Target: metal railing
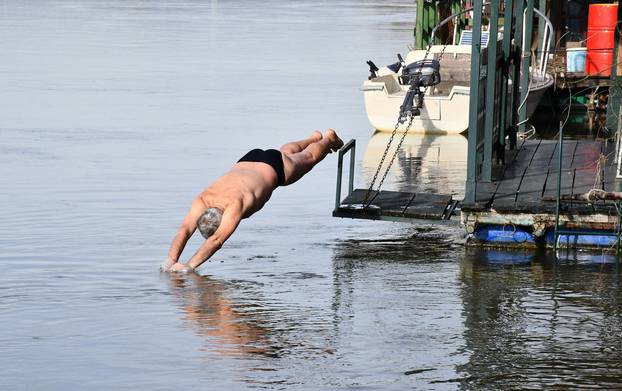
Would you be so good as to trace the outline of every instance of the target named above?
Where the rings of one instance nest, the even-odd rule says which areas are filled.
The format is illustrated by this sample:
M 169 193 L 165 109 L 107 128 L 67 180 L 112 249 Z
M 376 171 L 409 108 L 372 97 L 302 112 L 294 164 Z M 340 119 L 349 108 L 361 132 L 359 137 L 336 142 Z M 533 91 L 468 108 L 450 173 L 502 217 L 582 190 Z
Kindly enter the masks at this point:
M 335 210 L 337 210 L 341 204 L 342 177 L 343 169 L 343 160 L 346 153 L 350 152 L 349 177 L 348 196 L 352 194 L 353 190 L 354 182 L 354 170 L 355 158 L 356 140 L 352 139 L 344 145 L 338 152 L 338 158 L 337 181 L 336 187 Z

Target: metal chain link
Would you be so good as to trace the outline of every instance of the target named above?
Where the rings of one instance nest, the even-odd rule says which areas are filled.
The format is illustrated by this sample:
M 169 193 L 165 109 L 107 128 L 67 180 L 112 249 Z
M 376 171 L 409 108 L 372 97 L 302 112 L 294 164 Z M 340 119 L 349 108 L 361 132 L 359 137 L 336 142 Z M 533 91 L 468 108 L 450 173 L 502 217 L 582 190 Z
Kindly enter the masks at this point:
M 404 132 L 396 148 L 390 161 L 389 162 L 384 174 L 379 183 L 378 188 L 379 192 L 381 188 L 398 153 L 406 137 L 414 119 L 414 116 L 411 115 L 405 131 Z
M 384 151 L 379 164 L 364 198 L 363 204 L 367 204 L 369 196 L 372 191 L 376 181 L 389 150 L 392 142 L 395 136 L 401 122 L 400 123 L 399 118 L 397 123 L 396 123 L 388 142 L 388 143 Z

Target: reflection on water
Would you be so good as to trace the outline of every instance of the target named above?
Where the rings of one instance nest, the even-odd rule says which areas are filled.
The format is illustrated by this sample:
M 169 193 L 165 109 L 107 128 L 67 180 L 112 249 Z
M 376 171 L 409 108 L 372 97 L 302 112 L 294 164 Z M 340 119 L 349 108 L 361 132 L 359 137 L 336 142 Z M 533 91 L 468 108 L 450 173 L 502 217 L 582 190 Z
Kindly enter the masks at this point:
M 551 255 L 516 252 L 513 259 L 523 261 L 511 265 L 500 258 L 500 252 L 469 249 L 460 268 L 461 289 L 459 293 L 463 303 L 464 328 L 464 345 L 460 350 L 468 355 L 468 363 L 457 366 L 464 389 L 569 388 L 618 388 L 622 386 L 622 347 L 619 342 L 622 331 L 622 320 L 620 306 L 619 272 L 613 264 L 598 265 L 569 262 L 556 265 Z
M 261 317 L 262 304 L 260 300 L 239 305 L 228 297 L 227 284 L 210 278 L 193 274 L 187 275 L 171 275 L 171 293 L 180 299 L 180 307 L 184 313 L 184 318 L 199 336 L 206 337 L 206 349 L 227 356 L 242 356 L 248 354 L 259 354 L 278 358 L 278 352 L 275 348 L 270 346 L 270 329 L 265 325 L 266 320 Z
M 335 246 L 333 265 L 334 309 L 337 329 L 341 340 L 356 348 L 359 357 L 366 355 L 373 364 L 374 374 L 388 389 L 447 389 L 446 385 L 435 385 L 434 381 L 457 378 L 456 366 L 464 362 L 467 356 L 458 351 L 463 344 L 461 305 L 456 277 L 458 266 L 454 260 L 462 255 L 463 248 L 452 241 L 456 233 L 450 228 L 439 230 L 422 227 L 412 227 L 396 237 L 354 239 L 341 242 Z
M 542 388 L 556 382 L 561 389 L 601 384 L 608 388 L 621 388 L 620 349 L 622 338 L 618 275 L 611 265 L 589 265 L 582 259 L 553 267 L 545 254 L 467 253 L 459 243 L 463 229 L 334 219 L 329 214 L 334 201 L 335 155 L 327 158 L 295 186 L 278 189 L 265 209 L 243 222 L 224 248 L 198 272 L 208 275 L 171 276 L 157 272 L 171 239 L 193 196 L 251 147 L 273 147 L 329 126 L 358 141 L 370 139 L 359 83 L 367 76 L 366 59 L 389 64 L 412 38 L 413 1 L 310 1 L 39 0 L 2 2 L 0 15 L 1 87 L 0 154 L 0 249 L 0 390 L 320 389 L 483 389 Z M 466 141 L 462 136 L 438 137 L 407 136 L 384 188 L 460 194 L 464 184 Z M 389 138 L 376 133 L 357 163 L 356 179 L 371 175 Z
M 442 194 L 451 194 L 459 198 L 463 198 L 466 175 L 467 153 L 467 139 L 462 135 L 431 135 L 407 134 L 390 169 L 390 176 L 383 188 L 389 190 L 420 192 L 428 192 Z M 375 132 L 370 139 L 364 153 L 363 162 L 364 175 L 369 183 L 375 173 L 389 142 L 391 133 L 383 132 Z M 379 174 L 383 175 L 402 135 L 397 133 L 390 145 L 387 156 Z

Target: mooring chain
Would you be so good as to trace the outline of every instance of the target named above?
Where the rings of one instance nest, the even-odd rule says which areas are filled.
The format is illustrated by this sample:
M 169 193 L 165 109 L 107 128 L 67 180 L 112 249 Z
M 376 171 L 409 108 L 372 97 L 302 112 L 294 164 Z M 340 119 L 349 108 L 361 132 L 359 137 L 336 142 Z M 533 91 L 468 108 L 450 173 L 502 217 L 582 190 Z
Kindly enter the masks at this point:
M 405 130 L 393 154 L 391 159 L 388 164 L 386 169 L 378 185 L 378 190 L 379 192 L 385 180 L 394 161 L 406 137 L 414 119 L 414 116 L 411 115 L 409 121 Z
M 389 151 L 394 138 L 400 125 L 407 119 L 403 118 L 401 114 L 398 114 L 398 119 L 392 132 L 379 164 L 369 187 L 366 192 L 363 203 L 366 207 L 368 205 L 369 197 L 373 189 L 383 164 Z M 388 173 L 397 152 L 397 149 L 391 160 L 391 162 L 383 175 L 377 191 L 379 191 Z M 405 137 L 409 130 L 413 120 L 413 117 L 411 113 L 409 122 L 400 141 L 398 148 L 402 144 Z M 424 61 L 426 60 L 430 52 L 432 45 L 428 44 L 423 60 Z M 423 68 L 423 61 L 420 68 L 420 73 Z
M 387 155 L 398 128 L 400 124 L 399 119 L 392 132 L 387 145 L 384 151 L 379 164 L 364 198 L 363 204 L 367 205 L 368 200 L 376 181 L 385 159 Z
M 395 127 L 392 133 L 389 141 L 384 151 L 380 162 L 372 180 L 371 184 L 367 190 L 363 203 L 367 207 L 368 205 L 369 197 L 373 189 L 375 183 L 388 153 L 393 140 L 399 126 L 401 122 L 398 122 Z M 392 156 L 378 185 L 377 191 L 379 192 L 385 180 L 396 157 L 398 152 L 406 137 L 414 119 L 414 116 L 410 116 L 410 118 L 405 130 L 403 133 L 395 151 Z

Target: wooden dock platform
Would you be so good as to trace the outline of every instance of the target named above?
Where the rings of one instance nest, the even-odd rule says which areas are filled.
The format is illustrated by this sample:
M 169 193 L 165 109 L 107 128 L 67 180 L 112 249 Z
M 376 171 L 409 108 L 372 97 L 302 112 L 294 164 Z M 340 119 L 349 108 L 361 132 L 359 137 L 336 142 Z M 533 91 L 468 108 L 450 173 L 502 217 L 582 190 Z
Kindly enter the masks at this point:
M 506 151 L 505 164 L 494 167 L 492 181 L 486 182 L 481 180 L 476 183 L 475 202 L 454 199 L 452 195 L 398 191 L 353 189 L 354 154 L 355 144 L 354 139 L 339 151 L 337 184 L 334 217 L 391 221 L 463 224 L 467 232 L 467 244 L 509 247 L 584 247 L 613 248 L 621 229 L 622 206 L 617 195 L 617 200 L 589 198 L 595 193 L 613 195 L 618 192 L 621 181 L 616 179 L 615 144 L 604 140 L 564 140 L 562 148 L 562 168 L 559 176 L 560 144 L 554 140 L 522 140 L 515 150 Z M 350 177 L 347 195 L 342 199 L 341 182 L 344 153 L 352 151 L 350 158 Z M 558 179 L 560 183 L 560 196 L 559 215 L 557 211 Z
M 501 212 L 555 213 L 555 205 L 557 190 L 559 148 L 556 140 L 523 140 L 515 151 L 508 151 L 508 164 L 500 169 L 492 182 L 478 182 L 475 204 L 463 204 L 461 209 L 472 211 L 491 209 Z M 616 191 L 615 182 L 614 145 L 599 141 L 577 140 L 565 140 L 563 148 L 563 157 L 561 191 L 562 198 L 566 200 L 595 188 L 607 191 Z M 591 213 L 610 209 L 612 205 L 602 200 L 586 206 L 585 202 L 570 200 L 564 203 L 566 208 L 575 212 Z
M 546 236 L 550 237 L 555 228 L 559 151 L 559 143 L 553 140 L 524 140 L 516 150 L 508 153 L 506 165 L 498 169 L 492 182 L 477 182 L 476 203 L 461 203 L 462 221 L 466 226 L 468 232 L 472 234 L 483 227 L 511 227 L 512 231 L 521 230 L 530 236 L 532 244 Z M 565 231 L 574 230 L 578 233 L 599 230 L 605 234 L 616 231 L 619 217 L 618 206 L 614 201 L 603 200 L 587 201 L 579 198 L 594 189 L 610 192 L 619 190 L 616 183 L 615 145 L 602 141 L 574 140 L 564 140 L 561 179 L 560 228 Z

